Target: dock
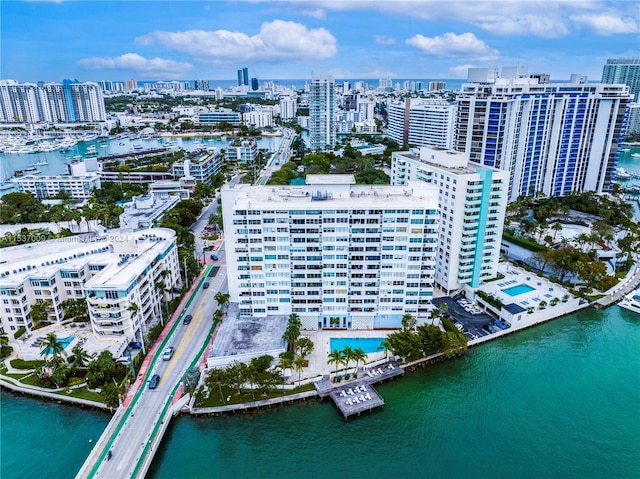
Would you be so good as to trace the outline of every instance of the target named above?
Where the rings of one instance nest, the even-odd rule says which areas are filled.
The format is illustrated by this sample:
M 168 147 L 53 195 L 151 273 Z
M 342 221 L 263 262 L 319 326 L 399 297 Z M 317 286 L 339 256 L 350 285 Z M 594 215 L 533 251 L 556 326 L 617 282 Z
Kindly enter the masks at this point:
M 333 383 L 328 375 L 324 376 L 321 380 L 314 383 L 318 395 L 323 398 L 329 396 L 339 409 L 345 420 L 354 415 L 359 415 L 363 412 L 370 411 L 376 408 L 384 406 L 384 400 L 377 392 L 372 385 L 404 374 L 404 370 L 394 361 L 389 361 L 381 365 L 371 367 L 360 371 L 357 378 L 339 383 Z

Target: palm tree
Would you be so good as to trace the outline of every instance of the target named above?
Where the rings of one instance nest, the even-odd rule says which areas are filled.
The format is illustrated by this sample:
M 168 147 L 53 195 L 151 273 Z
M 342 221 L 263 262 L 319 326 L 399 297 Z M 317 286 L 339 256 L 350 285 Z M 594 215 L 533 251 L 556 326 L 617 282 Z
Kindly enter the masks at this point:
M 299 376 L 299 383 L 300 385 L 301 377 L 301 373 L 303 370 L 305 364 L 305 360 L 302 356 L 298 356 L 293 360 L 292 364 L 294 371 L 298 372 Z
M 335 373 L 337 374 L 338 369 L 340 365 L 344 363 L 344 358 L 342 354 L 339 350 L 335 349 L 329 354 L 328 365 L 333 363 L 337 366 L 336 367 Z
M 409 330 L 415 328 L 417 322 L 413 315 L 409 313 L 407 313 L 403 315 L 402 320 L 401 319 L 403 329 Z
M 555 242 L 556 234 L 560 231 L 562 231 L 563 227 L 561 223 L 557 221 L 551 225 L 551 229 L 554 231 L 553 238 Z
M 31 307 L 29 314 L 35 326 L 39 323 L 48 319 L 48 311 L 52 304 L 51 300 L 48 299 L 41 302 L 33 304 Z
M 62 355 L 64 355 L 64 347 L 57 337 L 55 333 L 51 332 L 46 335 L 41 345 L 42 347 L 41 355 L 45 356 L 50 355 L 51 357 L 51 362 L 57 365 Z
M 86 366 L 90 358 L 87 352 L 79 345 L 77 345 L 72 348 L 71 353 L 72 353 L 69 358 L 69 362 L 71 362 L 75 368 L 82 368 Z
M 228 303 L 230 298 L 230 294 L 226 293 L 218 292 L 214 297 L 214 298 L 219 305 L 220 307 L 224 308 L 227 303 Z
M 389 338 L 385 338 L 381 343 L 379 347 L 378 348 L 379 351 L 384 350 L 385 354 L 385 359 L 389 358 L 388 357 L 388 352 L 390 348 L 390 343 L 388 339 Z
M 344 358 L 345 365 L 348 370 L 349 364 L 354 359 L 354 352 L 353 348 L 347 345 L 342 349 L 341 353 Z
M 353 357 L 356 361 L 356 370 L 357 370 L 359 362 L 362 361 L 364 366 L 365 361 L 368 356 L 364 351 L 362 348 L 359 347 L 354 350 Z
M 288 369 L 292 367 L 292 360 L 288 357 L 284 356 L 280 356 L 279 363 L 278 361 L 277 368 L 282 371 L 282 381 L 283 389 L 284 391 L 284 386 L 285 378 L 284 373 L 285 369 Z

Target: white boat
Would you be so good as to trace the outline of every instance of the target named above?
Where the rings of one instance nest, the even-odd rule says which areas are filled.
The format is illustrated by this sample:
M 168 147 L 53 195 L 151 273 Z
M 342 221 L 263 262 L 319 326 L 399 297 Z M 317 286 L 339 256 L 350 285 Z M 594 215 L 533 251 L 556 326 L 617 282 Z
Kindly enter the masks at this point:
M 22 171 L 26 174 L 32 174 L 32 175 L 41 173 L 40 172 L 40 170 L 34 167 L 29 167 L 25 169 Z
M 623 298 L 623 300 L 618 303 L 619 306 L 630 311 L 640 314 L 640 290 L 637 290 L 630 293 Z
M 142 150 L 143 148 L 143 146 L 139 144 L 134 144 L 133 146 L 134 150 Z
M 36 162 L 31 164 L 31 166 L 39 166 L 48 165 L 48 161 L 44 160 L 42 161 Z
M 640 153 L 632 153 L 631 156 L 635 158 L 640 158 Z
M 7 182 L 0 184 L 0 191 L 4 191 L 15 188 L 15 184 Z

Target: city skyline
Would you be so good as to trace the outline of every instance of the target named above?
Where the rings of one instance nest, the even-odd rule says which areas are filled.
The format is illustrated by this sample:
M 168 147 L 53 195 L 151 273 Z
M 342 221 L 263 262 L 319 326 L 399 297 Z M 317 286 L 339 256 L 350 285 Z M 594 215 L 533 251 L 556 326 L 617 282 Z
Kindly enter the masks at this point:
M 148 2 L 89 2 L 40 0 L 3 2 L 2 67 L 1 77 L 21 82 L 56 81 L 72 77 L 84 81 L 136 79 L 234 79 L 239 68 L 248 67 L 250 76 L 260 79 L 303 79 L 321 73 L 340 78 L 465 78 L 467 68 L 525 64 L 533 72 L 548 72 L 553 80 L 568 79 L 570 73 L 584 73 L 592 80 L 599 80 L 607 57 L 637 56 L 639 25 L 638 11 L 633 2 L 607 1 L 579 2 L 549 0 L 541 10 L 539 2 L 404 1 L 396 2 L 366 1 L 328 2 L 324 1 Z

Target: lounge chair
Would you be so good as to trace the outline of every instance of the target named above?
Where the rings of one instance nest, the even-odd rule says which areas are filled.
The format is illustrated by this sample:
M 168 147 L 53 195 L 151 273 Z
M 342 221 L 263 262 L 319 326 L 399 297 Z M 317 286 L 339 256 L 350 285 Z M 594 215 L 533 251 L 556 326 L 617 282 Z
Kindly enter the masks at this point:
M 364 397 L 368 400 L 371 400 L 372 398 L 370 394 L 371 393 L 366 393 Z
M 378 374 L 383 374 L 383 373 L 382 369 L 378 368 L 378 370 L 377 368 Z
M 358 404 L 360 402 L 358 398 L 359 397 L 354 397 L 353 400 L 354 403 Z
M 353 395 L 354 393 L 352 389 L 350 388 L 348 391 L 348 393 L 349 395 Z
M 370 372 L 372 371 L 367 371 L 367 374 L 369 377 L 373 377 L 372 373 Z
M 389 369 L 393 369 L 392 370 L 396 368 L 392 365 L 394 364 L 389 364 Z
M 351 399 L 347 399 L 345 402 L 346 405 L 352 405 Z
M 366 400 L 365 396 L 363 395 L 362 394 L 359 398 L 360 401 L 365 402 Z
M 346 397 L 347 395 L 344 390 L 342 390 L 339 395 L 342 397 Z

